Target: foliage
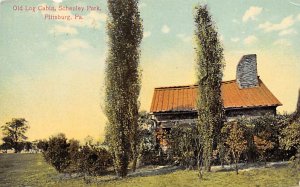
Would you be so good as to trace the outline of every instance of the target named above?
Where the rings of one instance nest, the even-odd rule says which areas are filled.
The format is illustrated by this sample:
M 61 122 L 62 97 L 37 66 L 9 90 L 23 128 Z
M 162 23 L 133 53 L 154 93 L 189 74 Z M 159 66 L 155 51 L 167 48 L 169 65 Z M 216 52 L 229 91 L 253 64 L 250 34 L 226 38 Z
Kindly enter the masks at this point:
M 20 152 L 23 148 L 24 144 L 23 143 L 27 138 L 25 135 L 26 132 L 29 128 L 29 126 L 24 118 L 13 118 L 12 121 L 6 123 L 5 125 L 1 126 L 3 133 L 3 137 L 2 139 L 5 145 L 3 146 L 6 148 L 13 148 L 15 152 L 16 153 Z
M 46 161 L 51 165 L 59 172 L 63 172 L 70 164 L 70 155 L 68 151 L 68 148 L 70 144 L 67 141 L 67 139 L 64 134 L 63 135 L 62 133 L 55 136 L 50 137 L 48 143 L 47 141 L 47 145 L 48 145 L 46 150 L 44 150 L 43 155 Z
M 198 154 L 200 151 L 199 137 L 197 133 L 194 132 L 198 131 L 194 125 L 177 125 L 172 128 L 170 133 L 169 136 L 170 142 L 172 149 L 173 155 L 181 164 L 187 168 L 190 168 L 195 166 L 198 161 Z
M 274 147 L 272 142 L 267 140 L 267 137 L 271 136 L 270 135 L 266 133 L 261 133 L 257 136 L 254 136 L 254 141 L 256 148 L 257 152 L 260 154 L 261 158 L 265 161 L 265 166 L 266 164 L 266 155 L 265 155 L 267 150 L 272 149 Z
M 28 152 L 29 150 L 33 148 L 33 146 L 32 142 L 27 141 L 23 143 L 24 146 L 24 150 Z
M 267 157 L 266 159 L 267 154 L 271 155 L 275 153 L 273 149 L 279 149 L 279 140 L 281 128 L 280 124 L 277 122 L 279 121 L 276 116 L 270 115 L 266 115 L 259 117 L 252 120 L 251 121 L 250 123 L 254 125 L 253 130 L 253 134 L 254 142 L 256 147 L 256 151 L 258 152 L 262 159 L 266 160 L 264 161 L 266 162 Z
M 138 133 L 136 143 L 137 141 L 137 151 L 139 156 L 138 157 L 142 163 L 143 164 L 157 164 L 156 159 L 157 155 L 158 155 L 156 147 L 156 142 L 155 138 L 156 138 L 154 133 L 155 127 L 154 121 L 151 118 L 150 114 L 145 111 L 141 111 L 140 113 L 139 111 L 138 126 Z M 135 165 L 134 161 L 132 165 Z
M 299 146 L 295 155 L 291 157 L 290 161 L 291 160 L 292 161 L 291 165 L 293 169 L 296 169 L 296 172 L 300 172 L 300 146 Z
M 274 161 L 286 159 L 290 157 L 288 152 L 284 150 L 280 147 L 281 131 L 290 123 L 291 119 L 290 115 L 285 114 L 276 116 L 267 114 L 266 115 L 251 119 L 241 118 L 238 119 L 238 123 L 245 127 L 245 137 L 248 143 L 248 147 L 244 155 L 247 161 L 252 162 L 256 162 L 259 155 L 265 162 L 268 160 L 272 160 Z M 264 146 L 261 145 L 264 144 Z
M 216 150 L 214 150 L 214 154 L 216 158 L 217 156 L 219 163 L 220 161 L 220 163 L 223 168 L 225 164 L 230 164 L 231 159 L 230 154 L 231 156 L 230 149 L 229 151 L 227 144 L 226 146 L 226 141 L 228 134 L 223 132 L 221 132 L 221 138 L 217 146 Z
M 285 128 L 283 129 L 281 135 L 282 135 L 282 139 L 281 137 L 280 141 L 282 148 L 287 149 L 285 150 L 298 149 L 300 146 L 300 121 L 298 120 L 293 122 Z
M 84 144 L 88 146 L 92 146 L 94 141 L 93 137 L 89 135 L 85 137 L 84 140 Z
M 203 145 L 203 152 L 204 164 L 207 171 L 210 171 L 213 146 L 217 144 L 218 137 L 222 124 L 222 120 L 223 110 L 221 96 L 221 85 L 223 73 L 222 73 L 224 65 L 223 54 L 223 49 L 220 43 L 216 27 L 215 26 L 209 13 L 207 6 L 198 5 L 196 8 L 195 20 L 196 32 L 195 30 L 197 44 L 196 49 L 197 61 L 197 76 L 199 87 L 197 107 L 198 113 L 198 128 Z
M 7 152 L 8 149 L 12 149 L 13 148 L 12 145 L 13 147 L 13 142 L 11 138 L 9 137 L 3 137 L 2 140 L 4 142 L 0 145 L 0 149 L 2 150 L 6 150 Z
M 298 95 L 298 99 L 296 109 L 293 115 L 293 117 L 296 121 L 296 119 L 300 119 L 300 90 L 299 88 Z
M 78 166 L 78 170 L 81 172 L 91 175 L 100 175 L 106 172 L 108 167 L 111 167 L 113 163 L 111 155 L 105 148 L 98 147 L 85 145 L 79 150 L 77 160 Z
M 235 166 L 236 174 L 238 174 L 238 163 L 241 155 L 247 148 L 247 142 L 244 136 L 245 128 L 236 122 L 227 122 L 222 129 L 222 133 L 225 134 L 226 134 L 225 145 L 228 146 L 228 149 L 231 153 Z
M 90 175 L 98 175 L 102 174 L 106 172 L 107 168 L 112 166 L 112 159 L 111 155 L 105 148 L 95 145 L 88 141 L 84 146 L 80 146 L 80 141 L 73 139 L 67 140 L 64 134 L 58 134 L 57 136 L 53 136 L 47 141 L 41 139 L 38 143 L 38 147 L 43 150 L 43 155 L 46 161 L 50 164 L 59 172 L 77 172 L 84 173 Z
M 283 149 L 293 151 L 295 152 L 295 156 L 294 154 L 290 159 L 292 162 L 292 167 L 299 171 L 300 171 L 300 88 L 299 91 L 297 105 L 296 111 L 291 115 L 291 119 L 289 124 L 282 130 L 281 135 L 280 144 Z
M 49 145 L 48 146 L 48 141 L 46 140 L 38 140 L 37 143 L 37 148 L 43 151 L 46 151 L 47 150 Z
M 109 40 L 108 44 L 109 48 L 108 56 L 106 62 L 106 73 L 105 84 L 106 88 L 105 93 L 105 112 L 108 119 L 108 125 L 110 126 L 107 131 L 109 134 L 110 140 L 108 143 L 110 150 L 113 155 L 115 169 L 118 176 L 123 177 L 127 176 L 127 169 L 130 157 L 130 153 L 135 160 L 137 157 L 137 144 L 136 140 L 138 124 L 138 108 L 139 106 L 138 99 L 140 91 L 140 76 L 139 65 L 140 51 L 139 49 L 143 34 L 142 31 L 142 25 L 138 8 L 138 0 L 108 0 L 108 4 L 109 14 L 107 26 Z
M 68 142 L 68 146 L 69 145 L 67 149 L 70 159 L 70 165 L 68 166 L 68 170 L 71 171 L 77 172 L 75 171 L 77 171 L 79 166 L 78 167 L 79 163 L 78 160 L 80 157 L 80 142 L 78 140 L 74 139 L 70 139 Z
M 141 163 L 146 165 L 150 164 L 152 165 L 159 164 L 158 155 L 159 154 L 158 151 L 157 145 L 155 140 L 155 136 L 152 130 L 145 129 L 140 133 L 143 135 L 141 141 L 139 145 L 139 156 Z

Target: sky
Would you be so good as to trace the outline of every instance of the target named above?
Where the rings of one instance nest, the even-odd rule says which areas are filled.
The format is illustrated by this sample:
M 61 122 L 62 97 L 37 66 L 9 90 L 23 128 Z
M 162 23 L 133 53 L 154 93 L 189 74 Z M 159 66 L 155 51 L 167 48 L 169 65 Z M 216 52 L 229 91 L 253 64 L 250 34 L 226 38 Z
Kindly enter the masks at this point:
M 29 0 L 0 0 L 0 126 L 14 118 L 24 118 L 28 121 L 30 128 L 27 133 L 29 140 L 47 138 L 60 132 L 65 133 L 67 137 L 82 140 L 89 135 L 96 140 L 103 140 L 106 120 L 103 110 L 105 61 L 108 48 L 107 43 L 106 21 L 108 14 L 106 0 L 57 0 L 53 1 Z M 193 18 L 194 8 L 198 3 L 207 4 L 214 21 L 218 29 L 220 39 L 224 49 L 225 65 L 223 81 L 235 79 L 236 66 L 240 58 L 246 54 L 257 54 L 258 73 L 261 79 L 278 99 L 282 102 L 283 106 L 277 108 L 279 113 L 295 111 L 298 91 L 300 87 L 300 0 L 228 0 L 224 1 L 214 0 L 140 0 L 139 9 L 143 21 L 144 37 L 141 44 L 142 89 L 140 94 L 141 110 L 149 111 L 153 92 L 155 87 L 166 86 L 187 85 L 196 83 L 195 69 L 194 34 L 195 27 Z M 53 12 L 45 10 L 41 11 L 29 11 L 30 7 L 45 7 L 46 5 L 55 7 L 62 6 L 97 6 L 101 9 L 97 11 L 65 11 Z M 65 16 L 77 14 L 82 16 L 83 20 L 45 20 L 46 14 L 59 14 Z M 18 10 L 22 5 L 23 11 Z

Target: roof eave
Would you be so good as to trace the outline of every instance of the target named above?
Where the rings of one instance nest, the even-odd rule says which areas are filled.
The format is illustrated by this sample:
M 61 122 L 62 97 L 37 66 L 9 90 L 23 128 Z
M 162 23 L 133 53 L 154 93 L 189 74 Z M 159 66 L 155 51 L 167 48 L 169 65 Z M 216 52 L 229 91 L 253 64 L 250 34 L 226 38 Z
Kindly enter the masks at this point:
M 227 107 L 223 109 L 227 110 L 231 110 L 240 109 L 245 109 L 258 108 L 273 107 L 275 107 L 282 106 L 281 102 L 280 104 L 268 105 L 264 105 L 252 106 L 248 106 L 244 107 L 246 106 L 242 107 L 244 106 L 236 107 Z
M 236 107 L 227 107 L 223 109 L 225 110 L 230 110 L 243 109 L 260 108 L 271 107 L 275 107 L 282 106 L 281 102 L 280 104 L 268 105 L 251 106 L 248 106 L 244 107 L 246 106 L 242 107 L 244 106 Z M 161 113 L 161 114 L 178 113 L 194 113 L 198 111 L 196 110 L 169 110 L 167 111 L 150 111 L 150 114 Z

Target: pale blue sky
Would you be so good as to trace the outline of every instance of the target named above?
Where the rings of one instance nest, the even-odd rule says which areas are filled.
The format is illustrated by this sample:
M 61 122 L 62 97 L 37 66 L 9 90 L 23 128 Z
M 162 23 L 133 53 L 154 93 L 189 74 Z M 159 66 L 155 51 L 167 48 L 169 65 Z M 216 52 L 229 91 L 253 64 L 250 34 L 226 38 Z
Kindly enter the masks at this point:
M 31 128 L 28 133 L 31 139 L 47 137 L 58 132 L 65 132 L 67 136 L 82 139 L 88 135 L 96 137 L 103 137 L 103 131 L 105 123 L 105 117 L 102 111 L 104 68 L 107 49 L 105 23 L 107 16 L 107 6 L 105 0 L 66 0 L 61 3 L 55 3 L 51 1 L 27 0 L 1 0 L 0 13 L 0 124 L 4 124 L 13 117 L 24 117 L 30 122 Z M 217 27 L 223 44 L 226 63 L 224 75 L 224 80 L 235 79 L 235 71 L 236 65 L 241 56 L 245 54 L 254 53 L 258 54 L 258 72 L 261 78 L 274 94 L 284 105 L 277 110 L 292 112 L 295 108 L 298 90 L 300 86 L 300 37 L 300 0 L 228 0 L 224 1 L 214 0 L 205 1 L 189 0 L 140 0 L 140 10 L 144 28 L 144 37 L 141 47 L 142 51 L 141 64 L 143 71 L 143 81 L 141 95 L 141 109 L 149 110 L 154 87 L 190 84 L 195 83 L 193 34 L 194 30 L 193 9 L 198 2 L 207 3 Z M 21 12 L 11 10 L 14 5 L 38 6 L 42 4 L 54 6 L 63 5 L 77 6 L 97 5 L 101 7 L 101 12 L 83 12 L 84 21 L 62 21 L 44 20 L 44 15 L 48 12 Z M 75 12 L 60 12 L 65 15 L 75 14 Z

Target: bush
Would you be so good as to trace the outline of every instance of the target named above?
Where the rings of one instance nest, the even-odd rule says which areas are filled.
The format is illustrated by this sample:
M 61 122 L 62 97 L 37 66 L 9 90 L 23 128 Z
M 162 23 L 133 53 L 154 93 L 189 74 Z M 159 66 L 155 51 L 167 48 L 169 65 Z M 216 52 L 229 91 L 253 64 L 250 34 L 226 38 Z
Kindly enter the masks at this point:
M 160 164 L 160 160 L 158 156 L 159 155 L 159 151 L 158 146 L 155 141 L 153 132 L 151 130 L 145 129 L 141 131 L 141 139 L 139 147 L 140 155 L 139 159 L 142 164 L 145 165 L 153 165 Z M 162 153 L 162 150 L 161 151 Z
M 235 169 L 237 175 L 238 173 L 238 164 L 240 160 L 241 155 L 246 151 L 248 147 L 248 143 L 245 137 L 246 127 L 241 124 L 237 122 L 227 122 L 229 123 L 225 123 L 221 131 L 222 132 L 222 136 L 224 139 L 224 144 L 229 152 L 231 153 L 231 156 L 232 160 L 235 164 Z
M 187 168 L 191 168 L 195 166 L 198 161 L 198 157 L 197 153 L 200 151 L 199 136 L 198 137 L 196 126 L 192 125 L 190 126 L 180 125 L 176 125 L 171 129 L 170 134 L 168 138 L 170 140 L 170 144 L 172 148 L 172 152 L 175 158 L 176 158 L 175 162 L 179 162 L 179 164 L 186 167 Z
M 97 147 L 94 145 L 90 145 L 80 146 L 78 140 L 72 139 L 68 141 L 64 134 L 60 134 L 52 137 L 47 141 L 43 140 L 38 142 L 38 147 L 43 150 L 43 155 L 47 163 L 51 165 L 59 172 L 79 172 L 91 175 L 99 175 L 105 173 L 107 170 L 107 168 L 113 166 L 112 158 L 110 154 L 106 149 L 101 147 Z
M 68 141 L 69 144 L 68 151 L 70 158 L 70 164 L 68 168 L 68 171 L 73 172 L 79 171 L 78 170 L 78 161 L 80 154 L 80 145 L 78 140 L 72 139 Z
M 78 170 L 81 172 L 91 175 L 100 175 L 106 172 L 108 168 L 113 166 L 113 160 L 111 154 L 104 148 L 92 146 L 84 145 L 81 149 L 78 154 L 77 160 L 78 166 Z
M 59 134 L 56 136 L 51 137 L 47 143 L 47 148 L 48 149 L 44 150 L 43 155 L 46 161 L 54 167 L 58 172 L 62 172 L 69 166 L 71 161 L 69 152 L 68 151 L 69 143 L 67 143 L 67 139 L 64 134 Z
M 285 160 L 290 157 L 290 151 L 287 151 L 281 148 L 279 142 L 282 136 L 281 133 L 284 128 L 290 123 L 290 115 L 279 115 L 275 116 L 271 115 L 266 115 L 251 119 L 242 118 L 238 119 L 238 123 L 245 127 L 245 137 L 248 143 L 248 148 L 242 156 L 249 162 L 255 162 L 259 160 L 259 157 L 265 161 L 274 161 Z
M 46 140 L 38 140 L 36 146 L 39 150 L 44 152 L 45 151 L 48 149 L 48 141 Z

